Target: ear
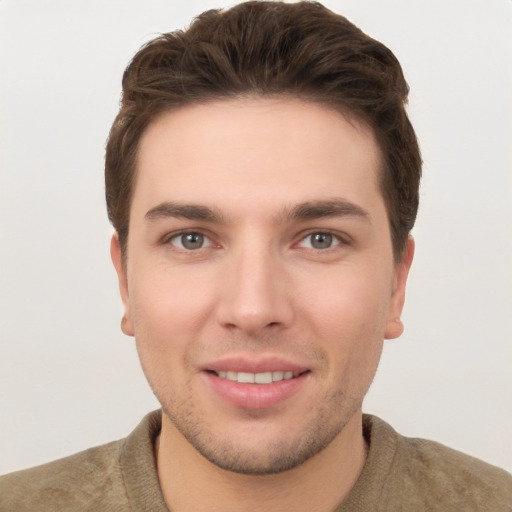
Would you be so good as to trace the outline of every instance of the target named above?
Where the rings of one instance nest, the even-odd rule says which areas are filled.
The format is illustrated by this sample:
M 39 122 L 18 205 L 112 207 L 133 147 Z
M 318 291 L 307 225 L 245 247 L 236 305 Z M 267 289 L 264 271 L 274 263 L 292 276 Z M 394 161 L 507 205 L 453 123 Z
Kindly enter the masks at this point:
M 413 238 L 409 236 L 400 262 L 396 265 L 394 281 L 385 334 L 385 339 L 392 339 L 397 338 L 403 333 L 404 327 L 400 318 L 401 316 L 405 300 L 405 292 L 408 275 L 413 260 L 415 244 Z
M 121 328 L 123 333 L 129 336 L 134 336 L 133 324 L 131 319 L 129 301 L 129 296 L 127 278 L 127 271 L 125 263 L 122 253 L 118 234 L 115 232 L 112 237 L 110 249 L 111 257 L 113 263 L 118 277 L 119 288 L 121 297 L 123 303 L 124 311 L 121 323 Z

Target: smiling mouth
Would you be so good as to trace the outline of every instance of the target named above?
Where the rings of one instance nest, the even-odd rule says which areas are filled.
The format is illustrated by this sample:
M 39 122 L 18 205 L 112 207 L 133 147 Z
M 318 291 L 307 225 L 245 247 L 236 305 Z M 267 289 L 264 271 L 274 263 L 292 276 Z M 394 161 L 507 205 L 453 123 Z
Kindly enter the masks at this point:
M 210 371 L 221 379 L 226 379 L 235 382 L 246 384 L 270 384 L 281 381 L 294 379 L 308 372 L 308 370 L 302 372 L 282 371 L 272 371 L 257 373 L 244 372 L 226 371 Z

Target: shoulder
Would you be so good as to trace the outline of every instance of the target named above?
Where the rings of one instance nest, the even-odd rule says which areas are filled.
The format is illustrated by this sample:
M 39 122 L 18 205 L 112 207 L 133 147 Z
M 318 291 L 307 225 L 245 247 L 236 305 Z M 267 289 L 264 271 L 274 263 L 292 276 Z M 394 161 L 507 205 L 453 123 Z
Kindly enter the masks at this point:
M 120 503 L 127 502 L 119 460 L 121 443 L 117 441 L 87 450 L 65 458 L 33 468 L 16 472 L 0 477 L 0 512 L 15 511 L 20 512 L 32 510 L 48 511 L 63 510 L 83 511 L 88 510 L 124 510 Z
M 412 438 L 400 438 L 396 464 L 401 468 L 397 473 L 403 474 L 401 486 L 422 492 L 425 500 L 437 500 L 451 503 L 455 507 L 465 506 L 465 510 L 512 511 L 512 476 L 505 471 L 475 458 L 431 441 Z
M 0 477 L 0 512 L 59 512 L 127 512 L 133 510 L 150 510 L 158 512 L 167 510 L 160 490 L 154 457 L 153 445 L 161 426 L 161 411 L 155 411 L 145 416 L 136 428 L 124 439 L 93 448 L 59 460 L 33 468 L 13 473 Z
M 468 455 L 452 449 L 436 442 L 423 439 L 405 437 L 398 434 L 382 420 L 374 419 L 376 428 L 396 438 L 396 448 L 386 481 L 385 491 L 387 495 L 386 499 L 392 502 L 399 496 L 416 510 L 471 511 L 512 512 L 512 476 L 505 471 Z

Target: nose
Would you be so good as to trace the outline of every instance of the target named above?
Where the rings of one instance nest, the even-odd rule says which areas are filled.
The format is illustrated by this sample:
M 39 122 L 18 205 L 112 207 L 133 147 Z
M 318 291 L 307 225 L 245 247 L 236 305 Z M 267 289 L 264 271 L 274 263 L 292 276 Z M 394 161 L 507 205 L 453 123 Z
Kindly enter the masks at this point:
M 292 300 L 292 292 L 283 261 L 267 247 L 256 248 L 253 243 L 251 247 L 246 247 L 242 250 L 238 251 L 229 258 L 229 263 L 225 269 L 219 301 L 217 305 L 217 317 L 219 322 L 223 327 L 249 336 L 262 335 L 288 327 L 293 323 L 294 310 Z

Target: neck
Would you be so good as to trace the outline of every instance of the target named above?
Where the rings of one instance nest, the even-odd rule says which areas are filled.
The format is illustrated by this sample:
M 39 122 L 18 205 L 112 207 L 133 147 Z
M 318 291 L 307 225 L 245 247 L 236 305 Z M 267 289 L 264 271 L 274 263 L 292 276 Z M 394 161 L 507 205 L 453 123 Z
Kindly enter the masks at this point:
M 291 510 L 298 512 L 332 512 L 343 502 L 359 477 L 366 459 L 366 445 L 362 435 L 362 413 L 355 414 L 338 435 L 324 450 L 294 469 L 271 475 L 244 475 L 220 469 L 200 455 L 176 429 L 163 412 L 162 431 L 156 445 L 156 454 L 159 480 L 167 507 L 174 512 L 201 510 L 229 512 L 251 512 L 262 509 L 268 512 Z

